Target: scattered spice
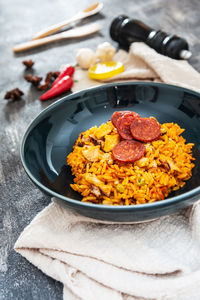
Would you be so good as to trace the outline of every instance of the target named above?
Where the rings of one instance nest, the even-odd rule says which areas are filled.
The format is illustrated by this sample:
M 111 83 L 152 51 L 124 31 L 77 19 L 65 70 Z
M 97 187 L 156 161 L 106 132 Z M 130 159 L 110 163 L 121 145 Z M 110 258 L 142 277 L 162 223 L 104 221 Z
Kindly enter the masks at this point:
M 42 77 L 41 77 L 34 75 L 25 75 L 24 78 L 25 80 L 33 84 L 33 85 L 38 86 L 41 81 L 42 81 Z
M 20 100 L 22 95 L 24 95 L 24 93 L 18 88 L 16 88 L 7 92 L 6 93 L 4 97 L 4 99 L 11 99 L 12 101 L 16 101 Z
M 48 72 L 45 79 L 45 83 L 46 83 L 50 84 L 51 82 L 52 81 L 58 77 L 60 73 L 59 71 L 50 71 L 52 72 Z
M 45 82 L 48 83 L 50 83 L 52 80 L 52 72 L 48 72 L 45 78 Z
M 52 71 L 47 73 L 45 78 L 45 82 L 41 84 L 42 79 L 43 78 L 38 76 L 30 74 L 24 75 L 24 79 L 29 82 L 36 86 L 38 90 L 43 91 L 48 90 L 50 87 L 50 90 L 41 96 L 41 100 L 47 100 L 47 99 L 55 97 L 69 90 L 73 84 L 73 79 L 69 76 L 72 76 L 74 72 L 74 67 L 68 64 L 62 72 L 56 71 Z M 10 99 L 13 101 L 20 100 L 22 95 L 24 95 L 24 94 L 20 89 L 16 88 L 7 92 L 6 93 L 4 97 L 6 99 Z M 31 58 L 30 60 L 25 60 L 21 62 L 28 68 L 31 68 L 34 64 L 34 62 Z
M 47 90 L 49 87 L 49 83 L 46 83 L 38 85 L 37 89 L 41 91 Z
M 50 84 L 53 79 L 53 72 L 49 72 L 46 74 L 45 83 Z
M 33 63 L 32 59 L 28 60 L 25 60 L 21 62 L 28 68 L 30 68 L 34 65 L 34 61 Z
M 43 90 L 41 91 L 47 90 L 50 86 L 52 82 L 53 81 L 59 76 L 60 72 L 58 71 L 51 71 L 53 72 L 48 72 L 45 79 L 45 83 L 40 85 L 36 88 L 38 88 L 38 90 Z
M 52 78 L 53 76 L 55 80 L 60 74 L 60 72 L 58 71 L 53 71 L 52 74 Z

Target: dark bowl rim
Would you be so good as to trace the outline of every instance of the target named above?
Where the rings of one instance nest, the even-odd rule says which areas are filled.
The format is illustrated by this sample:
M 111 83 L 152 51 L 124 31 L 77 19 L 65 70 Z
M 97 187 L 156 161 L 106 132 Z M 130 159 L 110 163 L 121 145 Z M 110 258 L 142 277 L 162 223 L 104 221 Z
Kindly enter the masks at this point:
M 149 85 L 165 87 L 181 89 L 183 91 L 195 94 L 200 98 L 200 93 L 196 92 L 192 90 L 174 85 L 162 83 L 153 82 L 149 81 L 139 81 L 129 82 L 123 81 L 125 82 L 115 82 L 99 85 L 82 90 L 63 97 L 57 100 L 39 113 L 31 122 L 27 128 L 23 136 L 20 148 L 20 155 L 21 161 L 26 173 L 35 184 L 43 191 L 52 196 L 70 203 L 73 205 L 81 207 L 86 207 L 89 209 L 97 208 L 101 210 L 112 211 L 138 211 L 142 209 L 147 209 L 151 210 L 155 208 L 163 207 L 168 206 L 174 203 L 178 203 L 188 199 L 194 197 L 200 193 L 200 186 L 193 189 L 181 195 L 172 197 L 162 200 L 150 203 L 141 204 L 125 206 L 121 205 L 116 206 L 108 205 L 102 205 L 84 202 L 72 199 L 64 196 L 60 194 L 53 191 L 42 184 L 33 176 L 26 164 L 24 153 L 24 148 L 26 140 L 28 136 L 31 131 L 35 126 L 40 118 L 53 108 L 60 105 L 60 104 L 73 98 L 77 96 L 92 90 L 103 89 L 117 85 L 117 86 L 124 85 Z

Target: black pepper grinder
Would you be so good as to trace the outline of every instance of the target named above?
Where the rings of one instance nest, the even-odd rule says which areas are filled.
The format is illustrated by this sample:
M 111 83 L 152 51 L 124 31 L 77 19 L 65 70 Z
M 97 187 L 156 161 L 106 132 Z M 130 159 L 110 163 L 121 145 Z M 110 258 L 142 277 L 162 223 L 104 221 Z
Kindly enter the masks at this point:
M 184 39 L 175 35 L 170 35 L 160 30 L 155 30 L 151 28 L 142 22 L 138 20 L 134 19 L 130 19 L 128 16 L 120 15 L 112 21 L 110 28 L 110 32 L 111 38 L 115 41 L 119 43 L 120 47 L 126 49 L 127 51 L 131 43 L 140 41 L 145 43 L 156 50 L 157 52 L 175 59 L 189 59 L 192 54 L 189 50 L 188 42 Z

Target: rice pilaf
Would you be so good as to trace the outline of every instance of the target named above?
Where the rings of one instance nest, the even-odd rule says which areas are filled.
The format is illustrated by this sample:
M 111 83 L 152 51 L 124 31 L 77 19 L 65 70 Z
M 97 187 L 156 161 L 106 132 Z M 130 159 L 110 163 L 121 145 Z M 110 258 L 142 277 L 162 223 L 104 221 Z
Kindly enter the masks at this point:
M 99 127 L 95 126 L 80 134 L 73 148 L 73 151 L 67 156 L 67 162 L 71 169 L 74 176 L 74 184 L 71 184 L 71 188 L 79 193 L 83 196 L 82 201 L 86 202 L 109 205 L 131 205 L 149 203 L 165 199 L 171 191 L 175 191 L 184 186 L 186 181 L 192 176 L 192 169 L 194 166 L 192 154 L 193 143 L 186 143 L 186 141 L 181 135 L 184 130 L 180 128 L 178 124 L 174 123 L 165 123 L 160 125 L 161 134 L 158 139 L 148 143 L 144 143 L 146 151 L 143 157 L 133 163 L 123 163 L 115 160 L 112 154 L 112 150 L 115 145 L 120 142 L 120 137 L 117 130 L 109 120 L 106 124 L 103 124 Z

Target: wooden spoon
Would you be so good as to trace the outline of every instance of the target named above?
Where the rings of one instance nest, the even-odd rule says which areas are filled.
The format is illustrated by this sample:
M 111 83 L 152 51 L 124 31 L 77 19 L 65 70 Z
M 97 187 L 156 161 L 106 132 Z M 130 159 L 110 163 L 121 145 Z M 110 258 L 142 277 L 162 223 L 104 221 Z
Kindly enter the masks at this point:
M 35 35 L 32 39 L 33 40 L 39 39 L 41 38 L 49 35 L 56 32 L 64 27 L 65 27 L 72 23 L 87 17 L 95 14 L 99 12 L 103 7 L 103 3 L 100 3 L 98 2 L 88 7 L 82 11 L 78 12 L 76 15 L 69 19 L 54 25 L 45 29 L 46 30 L 41 31 Z
M 87 25 L 79 27 L 60 33 L 47 37 L 31 41 L 20 44 L 15 46 L 13 49 L 14 52 L 18 52 L 30 49 L 57 41 L 65 39 L 76 38 L 81 38 L 88 35 L 92 34 L 100 30 L 102 26 L 96 23 L 95 23 L 93 24 Z

